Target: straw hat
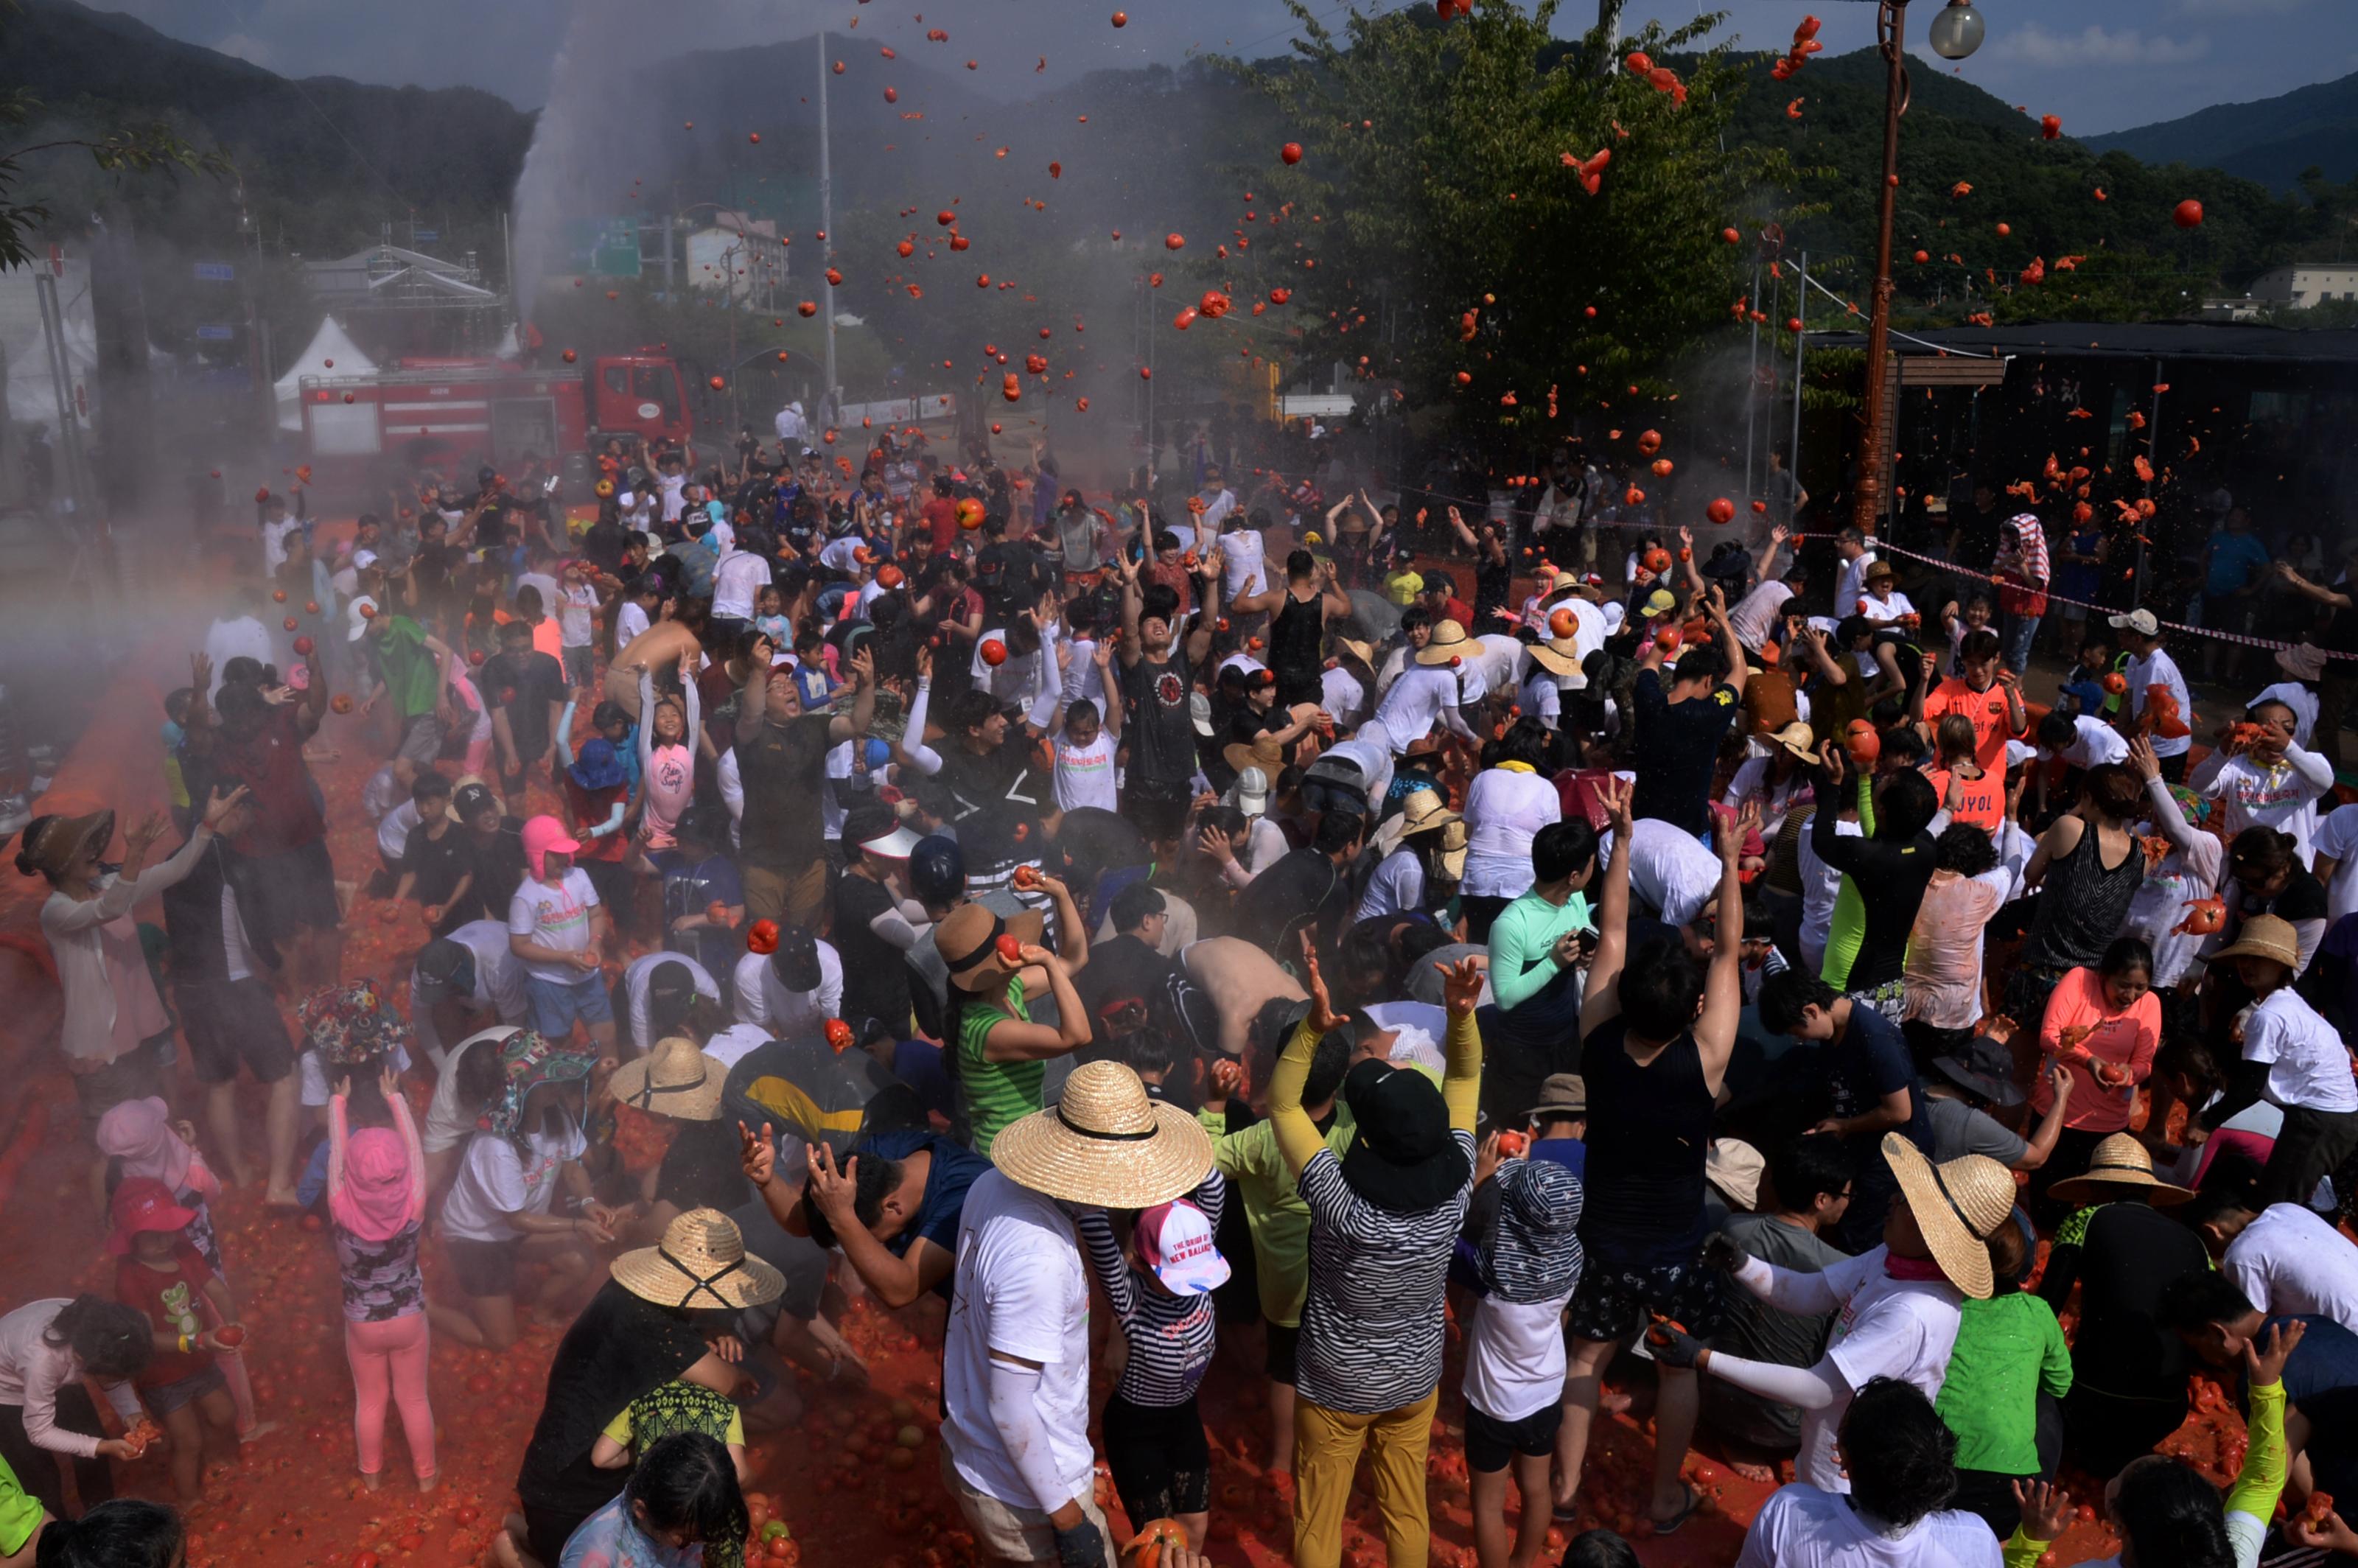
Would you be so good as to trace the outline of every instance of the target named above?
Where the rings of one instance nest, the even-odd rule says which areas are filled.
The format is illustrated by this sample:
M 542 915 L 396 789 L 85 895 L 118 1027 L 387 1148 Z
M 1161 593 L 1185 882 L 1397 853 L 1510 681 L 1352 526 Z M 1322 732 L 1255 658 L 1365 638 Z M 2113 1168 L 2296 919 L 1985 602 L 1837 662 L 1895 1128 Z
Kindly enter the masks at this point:
M 2109 1135 L 2095 1146 L 2084 1173 L 2053 1183 L 2049 1191 L 2056 1200 L 2075 1206 L 2108 1201 L 2104 1188 L 2134 1187 L 2143 1190 L 2147 1201 L 2155 1206 L 2170 1206 L 2189 1201 L 2196 1195 L 2190 1189 L 2159 1181 L 2154 1174 L 2150 1154 L 2134 1136 L 2125 1132 Z
M 2016 1185 L 2008 1168 L 1985 1156 L 1969 1154 L 1935 1165 L 1905 1135 L 1892 1131 L 1883 1138 L 1882 1152 L 1897 1178 L 1933 1259 L 1951 1283 L 1971 1299 L 1986 1300 L 1994 1293 L 1993 1270 L 1985 1238 L 2007 1221 L 2015 1204 Z
M 1335 643 L 1339 650 L 1349 654 L 1372 671 L 1376 663 L 1373 646 L 1368 642 L 1338 634 L 1335 638 Z
M 2235 942 L 2209 956 L 2212 962 L 2246 956 L 2269 958 L 2297 971 L 2300 966 L 2297 934 L 2291 923 L 2273 914 L 2259 914 L 2244 919 Z
M 1453 620 L 1444 619 L 1434 623 L 1428 644 L 1414 654 L 1416 664 L 1427 666 L 1446 666 L 1452 659 L 1467 656 L 1471 646 L 1471 641 L 1464 628 Z
M 1796 720 L 1772 734 L 1768 739 L 1796 759 L 1814 764 L 1818 760 L 1815 745 L 1816 736 L 1809 723 Z
M 80 860 L 85 849 L 94 840 L 103 845 L 113 838 L 117 815 L 112 810 L 103 810 L 79 816 L 49 816 L 36 817 L 27 828 L 19 850 L 20 868 L 58 877 Z
M 1059 1199 L 1109 1208 L 1144 1210 L 1183 1195 L 1201 1183 L 1214 1160 L 1208 1136 L 1195 1118 L 1174 1104 L 1151 1099 L 1136 1072 L 1120 1063 L 1102 1059 L 1077 1066 L 1068 1077 L 1059 1104 L 1021 1119 L 997 1134 L 990 1156 L 998 1168 L 1021 1185 Z
M 1389 855 L 1408 835 L 1438 830 L 1463 821 L 1459 814 L 1448 808 L 1441 793 L 1432 789 L 1417 789 L 1404 796 L 1401 811 L 1382 824 L 1375 837 L 1374 844 L 1382 854 Z
M 994 952 L 1001 935 L 1013 935 L 1021 945 L 1038 945 L 1044 933 L 1044 917 L 1039 911 L 1028 911 L 1005 919 L 983 904 L 969 902 L 950 912 L 935 928 L 935 943 L 948 969 L 951 983 L 962 991 L 979 991 L 993 988 L 1003 990 L 1011 968 L 999 962 Z
M 1462 881 L 1470 841 L 1468 829 L 1462 820 L 1450 823 L 1442 829 L 1441 846 L 1437 867 L 1440 877 L 1451 881 Z
M 611 1266 L 611 1278 L 633 1294 L 663 1306 L 674 1308 L 733 1309 L 753 1306 L 779 1299 L 784 1289 L 784 1274 L 765 1261 L 746 1252 L 741 1228 L 727 1216 L 714 1209 L 699 1208 L 681 1214 L 669 1224 L 659 1245 L 625 1251 Z
M 1526 650 L 1533 662 L 1557 676 L 1583 676 L 1584 654 L 1576 630 L 1574 635 L 1558 638 L 1552 635 L 1544 641 L 1529 644 Z
M 611 1093 L 618 1102 L 679 1120 L 702 1121 L 718 1119 L 728 1067 L 685 1038 L 672 1037 L 660 1040 L 648 1055 L 630 1061 L 616 1071 L 610 1081 Z
M 1249 769 L 1258 769 L 1268 778 L 1273 778 L 1283 770 L 1286 764 L 1282 745 L 1265 732 L 1255 737 L 1251 743 L 1233 742 L 1224 747 L 1222 754 L 1228 767 L 1239 773 Z

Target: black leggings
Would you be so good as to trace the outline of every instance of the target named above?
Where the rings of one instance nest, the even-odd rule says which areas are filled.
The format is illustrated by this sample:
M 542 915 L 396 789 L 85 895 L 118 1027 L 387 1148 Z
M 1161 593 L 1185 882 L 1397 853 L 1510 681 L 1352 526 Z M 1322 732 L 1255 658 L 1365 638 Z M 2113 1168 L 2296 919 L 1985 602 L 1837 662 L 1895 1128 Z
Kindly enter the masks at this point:
M 2066 1397 L 2066 1453 L 2071 1462 L 2100 1479 L 2109 1479 L 2130 1461 L 2152 1451 L 2183 1423 L 2189 1408 L 2184 1388 L 2159 1397 L 2128 1398 L 2104 1392 L 2077 1383 Z
M 110 1462 L 103 1457 L 71 1458 L 36 1445 L 25 1428 L 22 1406 L 0 1405 L 0 1454 L 16 1475 L 23 1490 L 59 1519 L 78 1517 L 66 1508 L 59 1460 L 72 1466 L 81 1506 L 85 1510 L 114 1497 Z M 57 1390 L 54 1402 L 54 1425 L 62 1430 L 96 1438 L 105 1435 L 94 1404 L 84 1387 L 66 1384 Z
M 1209 1449 L 1195 1397 L 1171 1407 L 1139 1406 L 1116 1394 L 1109 1400 L 1102 1413 L 1101 1430 L 1108 1465 L 1126 1513 L 1134 1522 L 1208 1510 Z

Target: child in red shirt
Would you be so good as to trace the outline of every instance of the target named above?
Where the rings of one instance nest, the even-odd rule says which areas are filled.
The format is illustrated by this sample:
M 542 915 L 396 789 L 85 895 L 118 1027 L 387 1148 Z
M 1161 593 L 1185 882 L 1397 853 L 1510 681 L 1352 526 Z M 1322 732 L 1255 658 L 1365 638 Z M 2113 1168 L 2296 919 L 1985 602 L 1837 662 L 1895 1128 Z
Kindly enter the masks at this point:
M 154 1332 L 155 1352 L 134 1383 L 148 1409 L 164 1424 L 175 1487 L 184 1506 L 200 1500 L 204 1437 L 198 1412 L 217 1433 L 233 1433 L 236 1408 L 212 1352 L 227 1346 L 219 1336 L 222 1326 L 236 1323 L 235 1306 L 225 1283 L 182 1233 L 195 1215 L 178 1205 L 167 1184 L 150 1176 L 124 1180 L 111 1200 L 114 1230 L 107 1249 L 117 1256 L 115 1298 L 146 1313 Z

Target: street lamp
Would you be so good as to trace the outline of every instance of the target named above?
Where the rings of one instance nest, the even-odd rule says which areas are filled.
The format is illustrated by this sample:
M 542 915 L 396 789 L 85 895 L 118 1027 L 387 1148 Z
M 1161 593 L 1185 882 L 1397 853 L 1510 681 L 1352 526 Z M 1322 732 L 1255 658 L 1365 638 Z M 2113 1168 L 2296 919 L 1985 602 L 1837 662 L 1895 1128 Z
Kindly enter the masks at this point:
M 1909 104 L 1909 85 L 1902 45 L 1907 0 L 1877 0 L 1877 47 L 1887 68 L 1887 102 L 1875 276 L 1871 299 L 1864 408 L 1865 426 L 1854 504 L 1854 523 L 1862 534 L 1873 534 L 1885 500 L 1891 397 L 1888 375 L 1889 310 L 1893 286 L 1890 257 L 1898 178 L 1897 166 L 1899 122 Z M 1979 47 L 1986 28 L 1982 16 L 1967 0 L 1949 0 L 1928 29 L 1932 49 L 1945 59 L 1963 59 Z

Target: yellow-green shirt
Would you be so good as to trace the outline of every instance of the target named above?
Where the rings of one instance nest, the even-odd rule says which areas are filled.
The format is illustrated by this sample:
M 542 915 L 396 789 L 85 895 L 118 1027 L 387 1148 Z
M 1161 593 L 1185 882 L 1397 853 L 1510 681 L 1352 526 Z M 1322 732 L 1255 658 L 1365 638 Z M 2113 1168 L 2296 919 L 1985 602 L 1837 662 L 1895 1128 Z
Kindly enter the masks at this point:
M 1421 574 L 1413 570 L 1387 573 L 1382 580 L 1384 596 L 1390 603 L 1404 608 L 1413 603 L 1423 589 L 1423 580 Z
M 1215 1164 L 1242 1199 L 1252 1238 L 1261 1310 L 1266 1321 L 1285 1327 L 1298 1326 L 1308 1287 L 1310 1213 L 1275 1140 L 1274 1124 L 1265 1119 L 1233 1134 L 1225 1133 L 1225 1118 L 1205 1113 L 1199 1118 L 1215 1135 Z M 1348 1150 L 1355 1125 L 1349 1110 L 1337 1101 L 1335 1122 L 1325 1134 L 1326 1144 L 1339 1158 Z

